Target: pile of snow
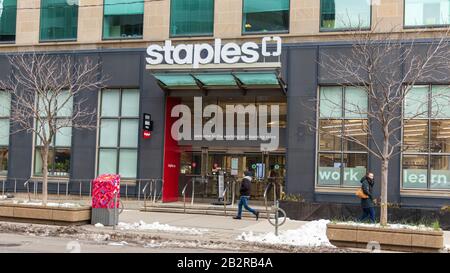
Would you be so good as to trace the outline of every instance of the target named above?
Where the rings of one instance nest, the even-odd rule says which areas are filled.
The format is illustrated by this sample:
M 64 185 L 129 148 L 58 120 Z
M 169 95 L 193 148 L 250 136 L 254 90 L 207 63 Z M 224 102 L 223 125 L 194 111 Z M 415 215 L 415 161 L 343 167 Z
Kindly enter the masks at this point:
M 422 224 L 418 225 L 414 225 L 396 224 L 388 224 L 385 226 L 383 226 L 378 223 L 373 224 L 371 223 L 361 223 L 350 221 L 348 222 L 337 222 L 334 224 L 343 225 L 359 226 L 368 227 L 380 228 L 399 229 L 408 229 L 413 230 L 428 231 L 432 231 L 435 229 L 431 227 L 428 227 Z
M 47 206 L 52 207 L 59 207 L 68 208 L 81 207 L 80 204 L 72 203 L 53 203 L 49 202 L 48 201 Z M 26 200 L 22 202 L 13 202 L 16 204 L 22 204 L 36 206 L 41 206 L 44 204 L 41 202 L 31 202 L 27 200 Z
M 0 200 L 6 199 L 8 197 L 5 195 L 0 195 Z
M 290 245 L 304 247 L 334 247 L 329 241 L 327 235 L 326 236 L 327 224 L 331 221 L 321 219 L 323 220 L 312 221 L 304 225 L 297 229 L 293 230 L 281 231 L 278 236 L 271 232 L 265 234 L 255 235 L 251 232 L 242 234 L 238 236 L 237 240 L 270 244 L 274 245 L 279 244 Z
M 172 226 L 165 224 L 160 224 L 159 222 L 155 222 L 151 224 L 147 224 L 143 221 L 142 220 L 140 221 L 132 224 L 120 222 L 117 226 L 122 230 L 150 230 L 161 231 L 174 232 L 190 234 L 195 235 L 201 235 L 209 230 L 206 229 L 201 229 L 182 227 L 178 227 Z
M 100 223 L 96 223 L 94 226 L 97 228 L 101 228 L 105 226 L 104 225 Z
M 108 243 L 108 245 L 115 246 L 125 246 L 129 244 L 125 241 L 120 241 L 122 242 L 112 242 Z

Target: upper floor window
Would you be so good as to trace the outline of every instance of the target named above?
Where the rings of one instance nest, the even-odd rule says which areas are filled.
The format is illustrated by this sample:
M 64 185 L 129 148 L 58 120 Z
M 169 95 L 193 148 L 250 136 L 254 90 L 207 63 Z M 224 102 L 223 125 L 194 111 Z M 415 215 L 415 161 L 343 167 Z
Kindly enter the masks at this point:
M 320 30 L 337 30 L 360 29 L 370 29 L 371 23 L 371 6 L 370 1 L 364 0 L 321 0 L 320 13 Z
M 212 36 L 214 27 L 214 0 L 171 0 L 170 34 L 172 37 L 179 36 Z
M 8 42 L 15 41 L 16 29 L 16 22 L 17 4 L 17 0 L 4 0 L 0 2 L 0 42 Z
M 104 0 L 104 9 L 103 32 L 103 38 L 108 39 L 117 39 L 140 38 L 142 37 L 143 33 L 144 1 L 128 0 Z
M 65 40 L 76 40 L 77 36 L 78 12 L 78 6 L 77 1 L 57 0 L 41 0 L 41 8 L 40 31 L 40 41 Z
M 273 32 L 271 33 L 289 32 L 289 22 L 290 0 L 243 0 L 243 32 L 244 34 Z
M 446 25 L 450 23 L 450 0 L 405 0 L 404 17 L 404 26 L 407 27 L 440 26 Z
M 10 107 L 11 101 L 9 93 L 0 90 L 0 176 L 7 176 L 8 164 L 9 141 L 10 129 Z

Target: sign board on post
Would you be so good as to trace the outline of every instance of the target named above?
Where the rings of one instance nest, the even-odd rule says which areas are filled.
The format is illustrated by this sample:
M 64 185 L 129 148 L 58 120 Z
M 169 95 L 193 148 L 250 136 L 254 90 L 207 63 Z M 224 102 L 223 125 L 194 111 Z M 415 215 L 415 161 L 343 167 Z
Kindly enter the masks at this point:
M 143 137 L 144 139 L 148 139 L 151 137 L 151 133 L 153 130 L 153 122 L 151 119 L 151 115 L 147 113 L 144 113 L 143 116 Z

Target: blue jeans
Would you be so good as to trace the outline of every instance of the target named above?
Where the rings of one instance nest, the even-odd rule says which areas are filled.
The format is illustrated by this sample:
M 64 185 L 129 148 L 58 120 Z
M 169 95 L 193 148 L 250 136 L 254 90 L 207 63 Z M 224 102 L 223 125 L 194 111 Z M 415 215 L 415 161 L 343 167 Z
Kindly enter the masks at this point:
M 240 199 L 238 206 L 238 212 L 237 217 L 241 217 L 242 213 L 242 207 L 243 207 L 250 212 L 256 215 L 256 211 L 248 206 L 248 204 L 249 196 L 241 196 Z
M 368 218 L 370 218 L 370 221 L 373 223 L 375 223 L 375 212 L 373 207 L 368 207 L 370 208 L 363 208 L 363 214 L 360 218 L 359 221 L 362 222 L 366 220 Z

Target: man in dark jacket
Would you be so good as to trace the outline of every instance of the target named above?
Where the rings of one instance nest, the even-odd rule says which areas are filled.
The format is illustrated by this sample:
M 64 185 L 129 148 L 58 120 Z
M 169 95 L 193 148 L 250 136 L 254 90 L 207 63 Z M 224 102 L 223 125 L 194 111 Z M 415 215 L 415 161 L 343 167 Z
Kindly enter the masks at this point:
M 238 206 L 238 212 L 237 216 L 233 217 L 233 219 L 241 219 L 242 215 L 242 207 L 243 207 L 247 210 L 252 213 L 256 216 L 256 220 L 258 220 L 259 216 L 259 212 L 253 209 L 248 206 L 248 201 L 250 197 L 251 191 L 252 172 L 248 171 L 244 171 L 244 177 L 241 184 L 240 191 L 240 200 Z
M 369 197 L 367 198 L 361 198 L 361 205 L 363 212 L 362 216 L 360 217 L 359 221 L 365 221 L 368 217 L 372 223 L 375 223 L 375 215 L 373 197 L 374 176 L 373 173 L 368 172 L 361 180 L 361 188 L 364 193 Z

